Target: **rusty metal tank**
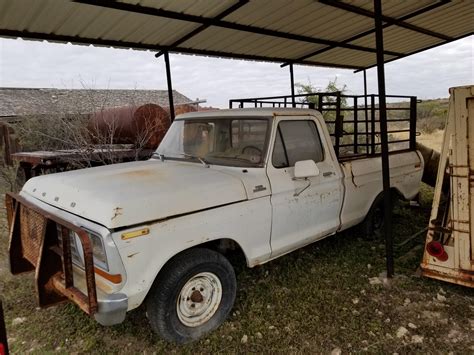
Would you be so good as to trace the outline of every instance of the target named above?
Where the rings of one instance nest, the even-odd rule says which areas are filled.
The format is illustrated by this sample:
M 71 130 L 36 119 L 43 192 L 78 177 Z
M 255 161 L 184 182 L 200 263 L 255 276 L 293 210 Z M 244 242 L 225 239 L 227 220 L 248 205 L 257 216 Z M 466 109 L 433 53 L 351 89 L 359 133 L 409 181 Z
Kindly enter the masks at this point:
M 93 141 L 100 144 L 132 144 L 141 148 L 154 149 L 158 146 L 171 124 L 170 115 L 165 109 L 158 105 L 149 103 L 141 106 L 129 106 L 102 110 L 91 115 L 89 121 L 88 128 L 91 133 Z
M 181 104 L 183 105 L 179 105 L 175 106 L 175 114 L 176 116 L 180 114 L 191 112 L 195 112 L 199 110 L 197 108 L 195 105 L 187 104 Z

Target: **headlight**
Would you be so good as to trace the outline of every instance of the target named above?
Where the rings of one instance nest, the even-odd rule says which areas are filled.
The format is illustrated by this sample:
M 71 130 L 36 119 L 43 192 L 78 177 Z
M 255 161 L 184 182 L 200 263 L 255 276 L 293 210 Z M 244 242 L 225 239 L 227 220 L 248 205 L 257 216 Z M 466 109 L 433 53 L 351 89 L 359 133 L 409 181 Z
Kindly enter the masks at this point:
M 96 235 L 89 233 L 88 234 L 91 241 L 94 263 L 95 265 L 100 267 L 105 270 L 108 270 L 107 258 L 102 238 Z
M 108 271 L 108 267 L 107 258 L 102 238 L 94 234 L 87 232 L 88 235 L 91 242 L 93 257 L 94 265 Z M 78 235 L 74 231 L 69 230 L 71 250 L 71 254 L 73 263 L 79 266 L 84 267 L 84 262 L 83 251 L 81 243 Z M 58 241 L 62 248 L 62 239 L 61 228 L 57 223 Z
M 78 241 L 75 239 L 78 239 L 77 235 L 73 232 L 70 230 L 68 230 L 70 243 L 72 261 L 77 265 L 83 266 L 83 262 L 82 260 L 83 258 L 78 248 Z M 57 228 L 57 231 L 59 247 L 62 248 L 62 237 L 61 226 L 58 224 L 56 224 Z M 82 247 L 81 250 L 82 252 Z

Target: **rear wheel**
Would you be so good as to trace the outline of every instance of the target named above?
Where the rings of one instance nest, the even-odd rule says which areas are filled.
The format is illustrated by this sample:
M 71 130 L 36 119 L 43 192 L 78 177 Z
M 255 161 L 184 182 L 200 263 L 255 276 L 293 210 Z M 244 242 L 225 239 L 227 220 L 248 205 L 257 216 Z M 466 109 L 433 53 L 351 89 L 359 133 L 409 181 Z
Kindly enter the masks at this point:
M 370 240 L 376 239 L 380 237 L 383 233 L 385 214 L 384 201 L 384 197 L 382 192 L 376 198 L 373 203 L 366 217 L 359 227 L 360 232 L 365 239 Z M 391 199 L 392 211 L 397 199 L 397 195 L 395 193 L 391 193 Z
M 176 256 L 166 265 L 151 289 L 146 303 L 147 313 L 152 329 L 167 341 L 179 343 L 186 343 L 197 339 L 216 328 L 223 323 L 233 307 L 236 293 L 236 280 L 234 271 L 228 260 L 222 255 L 212 250 L 200 248 L 196 248 L 184 252 Z

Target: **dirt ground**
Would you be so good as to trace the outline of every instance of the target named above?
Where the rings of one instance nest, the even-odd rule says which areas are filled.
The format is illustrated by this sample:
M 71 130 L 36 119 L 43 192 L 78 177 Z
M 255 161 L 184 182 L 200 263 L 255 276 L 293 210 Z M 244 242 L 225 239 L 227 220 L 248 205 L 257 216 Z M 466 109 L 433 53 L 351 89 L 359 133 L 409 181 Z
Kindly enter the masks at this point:
M 252 270 L 237 264 L 238 296 L 230 318 L 216 331 L 196 343 L 180 347 L 165 343 L 150 331 L 143 308 L 131 311 L 123 324 L 111 327 L 101 327 L 70 303 L 42 310 L 37 307 L 32 274 L 14 277 L 9 274 L 7 263 L 7 232 L 3 214 L 0 236 L 0 292 L 4 305 L 9 342 L 13 353 L 74 352 L 101 352 L 146 353 L 163 352 L 180 353 L 291 352 L 337 352 L 401 353 L 414 352 L 469 353 L 474 351 L 474 290 L 417 276 L 417 268 L 421 259 L 424 235 L 402 245 L 407 238 L 426 226 L 430 208 L 431 190 L 425 186 L 422 193 L 421 207 L 414 209 L 402 202 L 395 208 L 396 277 L 388 287 L 379 276 L 385 269 L 383 241 L 366 241 L 354 230 L 343 233 L 314 244 Z

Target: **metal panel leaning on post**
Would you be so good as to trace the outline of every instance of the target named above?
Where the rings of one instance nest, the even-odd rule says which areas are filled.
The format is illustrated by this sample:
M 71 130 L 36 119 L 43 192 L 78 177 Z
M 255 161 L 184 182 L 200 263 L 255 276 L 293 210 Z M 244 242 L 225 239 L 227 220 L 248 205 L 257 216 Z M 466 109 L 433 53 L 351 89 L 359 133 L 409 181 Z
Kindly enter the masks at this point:
M 474 189 L 473 185 L 474 177 L 474 123 L 474 86 L 451 88 L 448 114 L 440 160 L 425 248 L 421 267 L 424 275 L 428 277 L 442 280 L 474 288 Z M 446 178 L 449 178 L 449 189 L 443 191 L 443 186 Z

